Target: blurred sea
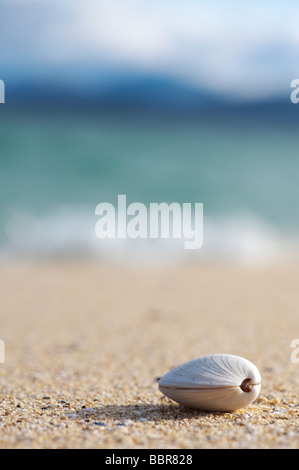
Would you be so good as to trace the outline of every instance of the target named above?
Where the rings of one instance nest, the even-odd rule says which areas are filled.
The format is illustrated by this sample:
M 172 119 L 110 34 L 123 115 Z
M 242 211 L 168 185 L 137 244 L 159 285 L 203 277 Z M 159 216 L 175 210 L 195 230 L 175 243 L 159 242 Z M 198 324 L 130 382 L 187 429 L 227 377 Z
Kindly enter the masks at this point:
M 33 108 L 2 105 L 0 117 L 0 254 L 3 259 L 12 256 L 90 256 L 101 259 L 148 259 L 153 260 L 186 258 L 190 260 L 228 260 L 248 264 L 269 262 L 279 257 L 292 256 L 297 249 L 299 225 L 298 219 L 299 173 L 298 140 L 299 123 L 293 108 L 291 113 L 278 110 L 249 108 L 245 110 L 237 107 L 231 110 L 209 109 L 200 113 L 134 112 L 105 110 L 90 106 L 79 108 L 70 106 Z M 151 240 L 98 240 L 95 235 L 95 206 L 101 202 L 110 202 L 116 206 L 118 194 L 126 194 L 128 203 L 138 201 L 146 205 L 152 202 L 202 202 L 204 206 L 204 241 L 201 250 L 184 250 L 181 241 Z

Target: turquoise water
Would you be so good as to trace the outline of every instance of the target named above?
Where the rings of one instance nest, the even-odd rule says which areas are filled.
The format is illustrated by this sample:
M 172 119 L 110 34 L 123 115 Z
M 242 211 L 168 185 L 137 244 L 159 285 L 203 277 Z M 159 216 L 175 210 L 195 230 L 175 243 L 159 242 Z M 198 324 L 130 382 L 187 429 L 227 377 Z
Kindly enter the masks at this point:
M 219 254 L 219 246 L 224 247 L 224 237 L 231 254 L 233 244 L 250 233 L 266 242 L 268 237 L 296 237 L 298 232 L 298 183 L 299 169 L 298 146 L 298 129 L 286 121 L 258 120 L 253 118 L 212 116 L 186 119 L 170 119 L 166 116 L 152 117 L 88 113 L 6 112 L 1 111 L 0 146 L 0 244 L 2 253 L 27 252 L 41 254 L 76 250 L 90 252 L 104 249 L 94 238 L 95 208 L 98 203 L 106 201 L 116 204 L 118 194 L 126 194 L 129 202 L 204 202 L 205 240 L 211 251 Z

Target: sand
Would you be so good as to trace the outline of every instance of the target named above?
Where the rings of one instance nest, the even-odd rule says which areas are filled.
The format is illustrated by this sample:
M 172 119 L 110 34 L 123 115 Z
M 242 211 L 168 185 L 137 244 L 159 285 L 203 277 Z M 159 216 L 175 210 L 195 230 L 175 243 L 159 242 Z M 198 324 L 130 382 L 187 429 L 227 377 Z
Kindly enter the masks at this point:
M 5 363 L 0 364 L 0 448 L 69 448 L 139 449 L 256 448 L 299 448 L 299 413 L 298 402 L 299 364 L 291 361 L 291 341 L 299 337 L 298 266 L 278 266 L 245 269 L 240 267 L 204 265 L 151 268 L 107 266 L 80 260 L 4 263 L 0 269 L 1 312 L 0 337 L 5 343 Z M 212 353 L 231 353 L 243 356 L 255 363 L 261 372 L 263 382 L 260 396 L 252 405 L 232 413 L 210 413 L 187 409 L 174 403 L 159 392 L 156 380 L 173 367 L 196 357 Z

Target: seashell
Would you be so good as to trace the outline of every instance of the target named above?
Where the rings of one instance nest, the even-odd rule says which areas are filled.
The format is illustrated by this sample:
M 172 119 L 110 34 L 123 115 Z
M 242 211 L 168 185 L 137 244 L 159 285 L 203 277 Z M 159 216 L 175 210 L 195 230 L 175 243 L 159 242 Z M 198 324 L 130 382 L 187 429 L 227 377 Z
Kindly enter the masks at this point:
M 261 376 L 256 366 L 246 359 L 232 354 L 215 354 L 201 357 L 185 363 L 175 368 L 159 379 L 159 389 L 164 395 L 178 403 L 189 407 L 207 411 L 219 411 L 228 412 L 245 407 L 251 403 L 258 397 L 261 386 Z

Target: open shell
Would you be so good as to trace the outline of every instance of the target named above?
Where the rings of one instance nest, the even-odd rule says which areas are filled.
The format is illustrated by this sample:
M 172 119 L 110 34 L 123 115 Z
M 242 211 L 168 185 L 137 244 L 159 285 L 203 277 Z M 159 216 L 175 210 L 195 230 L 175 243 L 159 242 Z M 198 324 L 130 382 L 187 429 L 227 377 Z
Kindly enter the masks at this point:
M 183 364 L 175 368 L 163 376 L 159 381 L 159 389 L 162 393 L 176 402 L 189 407 L 207 411 L 233 411 L 237 409 L 245 407 L 254 401 L 258 397 L 261 386 L 261 376 L 256 366 L 249 361 L 239 356 L 228 354 L 215 354 L 198 358 Z

